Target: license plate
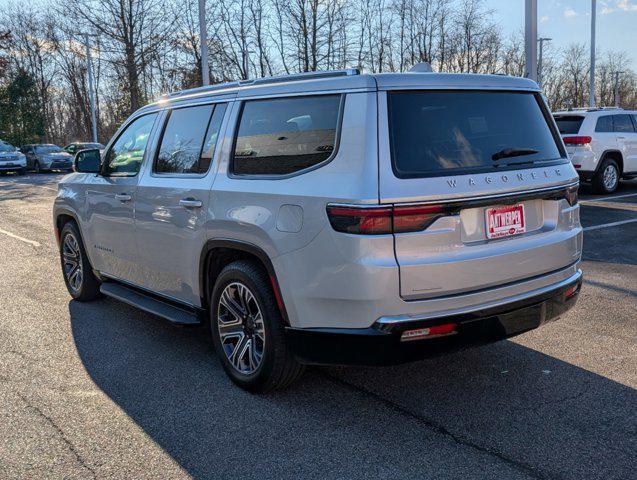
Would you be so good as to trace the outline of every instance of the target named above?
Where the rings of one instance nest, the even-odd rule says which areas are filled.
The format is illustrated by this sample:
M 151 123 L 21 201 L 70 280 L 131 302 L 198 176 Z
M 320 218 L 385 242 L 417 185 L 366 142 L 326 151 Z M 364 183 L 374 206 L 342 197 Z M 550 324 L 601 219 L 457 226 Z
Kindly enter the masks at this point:
M 506 206 L 488 209 L 485 211 L 486 223 L 486 230 L 487 238 L 492 239 L 500 238 L 514 235 L 526 232 L 524 207 L 521 203 L 516 205 Z

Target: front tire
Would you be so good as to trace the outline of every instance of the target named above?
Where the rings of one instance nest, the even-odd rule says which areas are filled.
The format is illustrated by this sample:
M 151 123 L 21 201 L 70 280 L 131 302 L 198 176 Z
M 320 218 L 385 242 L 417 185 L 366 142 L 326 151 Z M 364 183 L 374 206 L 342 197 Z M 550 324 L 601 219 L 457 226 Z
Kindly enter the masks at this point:
M 608 158 L 608 159 L 603 160 L 602 164 L 593 179 L 593 185 L 595 192 L 603 194 L 609 194 L 615 192 L 619 183 L 620 174 L 618 164 L 612 159 Z
M 222 270 L 217 279 L 211 297 L 210 306 L 211 332 L 216 351 L 225 371 L 235 384 L 248 391 L 259 393 L 287 387 L 301 375 L 304 368 L 295 358 L 286 343 L 283 321 L 274 296 L 268 275 L 258 263 L 246 260 L 232 262 Z
M 100 283 L 94 274 L 83 244 L 78 228 L 74 222 L 70 221 L 62 228 L 60 236 L 60 255 L 61 263 L 64 279 L 67 289 L 72 297 L 77 301 L 84 302 L 92 300 L 101 296 L 100 291 Z

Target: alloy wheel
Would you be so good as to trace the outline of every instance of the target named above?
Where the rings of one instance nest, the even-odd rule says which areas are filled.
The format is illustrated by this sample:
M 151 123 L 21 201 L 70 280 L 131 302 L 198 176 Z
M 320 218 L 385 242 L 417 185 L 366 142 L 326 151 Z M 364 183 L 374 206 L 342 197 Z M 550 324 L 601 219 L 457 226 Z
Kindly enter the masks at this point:
M 83 268 L 79 245 L 78 241 L 73 234 L 69 233 L 64 237 L 62 251 L 64 273 L 69 285 L 73 291 L 78 292 L 81 288 L 83 277 Z
M 618 181 L 618 174 L 617 170 L 614 165 L 607 165 L 603 173 L 603 183 L 605 188 L 610 191 L 615 188 Z
M 217 314 L 217 327 L 222 348 L 226 357 L 235 370 L 244 375 L 250 375 L 257 371 L 262 362 L 265 345 L 265 328 L 262 313 L 254 295 L 247 286 L 240 282 L 232 282 L 224 288 L 218 303 Z

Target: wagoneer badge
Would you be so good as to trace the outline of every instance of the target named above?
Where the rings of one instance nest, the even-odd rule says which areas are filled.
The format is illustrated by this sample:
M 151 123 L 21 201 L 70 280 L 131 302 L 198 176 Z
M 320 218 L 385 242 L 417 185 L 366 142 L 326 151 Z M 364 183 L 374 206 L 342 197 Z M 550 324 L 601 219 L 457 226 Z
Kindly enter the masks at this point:
M 522 173 L 494 175 L 486 175 L 481 178 L 477 179 L 473 177 L 469 177 L 468 182 L 468 186 L 475 186 L 479 184 L 491 184 L 493 181 L 498 179 L 505 183 L 510 181 L 515 182 L 523 182 L 530 179 L 547 178 L 561 176 L 561 169 L 549 169 L 542 172 L 533 171 L 526 173 Z M 450 187 L 455 188 L 458 184 L 458 179 L 450 179 L 446 181 Z

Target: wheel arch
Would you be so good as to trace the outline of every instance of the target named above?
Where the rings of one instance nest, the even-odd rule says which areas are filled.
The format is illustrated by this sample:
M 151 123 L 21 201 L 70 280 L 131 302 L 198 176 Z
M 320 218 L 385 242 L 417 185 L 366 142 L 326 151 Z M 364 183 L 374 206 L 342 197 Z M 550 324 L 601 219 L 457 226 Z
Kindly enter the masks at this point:
M 211 239 L 206 242 L 202 250 L 199 263 L 199 277 L 201 304 L 204 308 L 208 308 L 210 295 L 216 279 L 223 268 L 230 263 L 237 260 L 246 259 L 254 260 L 263 266 L 268 274 L 278 307 L 285 323 L 289 325 L 288 315 L 282 297 L 280 287 L 272 261 L 266 252 L 261 248 L 251 243 L 233 239 L 219 238 L 221 239 Z
M 608 149 L 603 152 L 600 157 L 596 171 L 597 174 L 600 170 L 601 166 L 603 162 L 606 158 L 610 158 L 616 161 L 619 169 L 619 175 L 621 176 L 624 170 L 624 165 L 623 156 L 620 150 L 614 149 Z

